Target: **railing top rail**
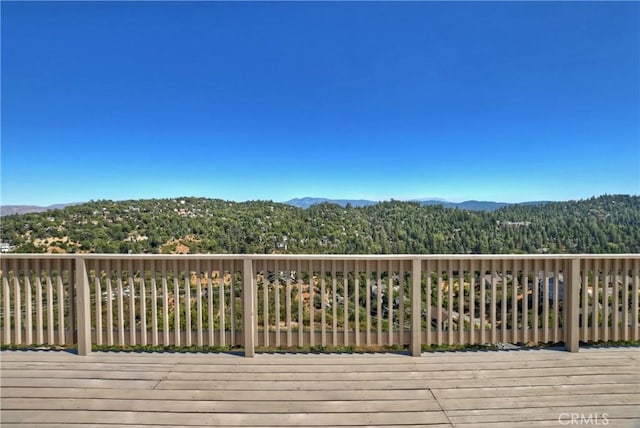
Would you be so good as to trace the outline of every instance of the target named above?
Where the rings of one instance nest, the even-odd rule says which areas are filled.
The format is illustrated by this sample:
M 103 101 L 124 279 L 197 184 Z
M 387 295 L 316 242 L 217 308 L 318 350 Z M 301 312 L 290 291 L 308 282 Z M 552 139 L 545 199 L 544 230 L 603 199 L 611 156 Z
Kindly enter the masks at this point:
M 636 254 L 428 254 L 395 254 L 391 255 L 373 254 L 354 254 L 350 255 L 338 254 L 204 254 L 105 254 L 89 253 L 55 254 L 4 253 L 0 257 L 8 259 L 71 259 L 80 258 L 89 260 L 94 259 L 129 260 L 243 260 L 247 259 L 256 260 L 390 260 L 528 260 L 537 259 L 541 260 L 574 259 L 640 259 L 640 253 Z

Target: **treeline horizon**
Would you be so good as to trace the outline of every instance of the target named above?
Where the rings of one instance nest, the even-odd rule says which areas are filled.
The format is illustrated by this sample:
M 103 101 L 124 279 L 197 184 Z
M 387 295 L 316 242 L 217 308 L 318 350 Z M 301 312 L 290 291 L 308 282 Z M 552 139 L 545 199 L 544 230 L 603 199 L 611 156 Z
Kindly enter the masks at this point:
M 436 205 L 424 206 L 417 202 L 391 200 L 364 207 L 342 206 L 330 203 L 321 203 L 305 209 L 270 201 L 237 202 L 193 197 L 120 201 L 98 200 L 46 212 L 11 215 L 2 218 L 1 239 L 16 252 L 29 253 L 52 252 L 135 253 L 326 254 L 503 254 L 528 253 L 640 253 L 640 196 L 622 195 L 604 195 L 578 201 L 550 202 L 533 205 L 520 204 L 507 206 L 494 211 L 473 211 Z

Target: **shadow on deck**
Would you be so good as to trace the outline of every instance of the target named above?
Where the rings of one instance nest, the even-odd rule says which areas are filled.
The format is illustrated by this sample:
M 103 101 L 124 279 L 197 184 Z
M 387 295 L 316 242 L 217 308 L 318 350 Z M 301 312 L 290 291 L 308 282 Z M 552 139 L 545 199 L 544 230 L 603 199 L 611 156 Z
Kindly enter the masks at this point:
M 560 352 L 554 349 L 497 351 L 435 352 L 416 358 L 392 353 L 320 354 L 258 354 L 251 359 L 225 354 L 141 353 L 96 352 L 85 358 L 62 351 L 4 351 L 0 353 L 2 386 L 0 420 L 3 426 L 59 427 L 71 425 L 94 427 L 155 426 L 238 426 L 269 427 L 292 426 L 362 426 L 465 427 L 562 426 L 576 423 L 631 427 L 640 425 L 640 350 L 636 347 L 582 348 L 579 353 Z

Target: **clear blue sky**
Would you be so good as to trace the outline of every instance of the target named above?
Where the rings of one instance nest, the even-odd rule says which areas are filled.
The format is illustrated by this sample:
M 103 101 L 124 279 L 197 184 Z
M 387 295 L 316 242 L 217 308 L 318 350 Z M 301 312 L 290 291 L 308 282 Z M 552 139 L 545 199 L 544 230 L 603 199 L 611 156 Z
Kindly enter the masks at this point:
M 338 198 L 398 199 L 440 197 L 455 201 L 470 199 L 509 201 L 578 199 L 606 193 L 640 194 L 640 2 L 370 2 L 262 3 L 240 2 L 1 2 L 2 204 L 46 204 L 97 199 L 125 199 L 192 195 L 236 200 L 267 199 L 278 201 L 307 196 Z

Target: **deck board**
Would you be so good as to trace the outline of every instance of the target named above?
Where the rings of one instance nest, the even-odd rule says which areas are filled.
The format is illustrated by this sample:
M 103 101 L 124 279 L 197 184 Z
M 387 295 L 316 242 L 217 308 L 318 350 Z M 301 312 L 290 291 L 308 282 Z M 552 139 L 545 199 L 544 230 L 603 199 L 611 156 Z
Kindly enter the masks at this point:
M 59 351 L 0 351 L 1 408 L 0 421 L 3 427 L 47 427 L 78 426 L 110 428 L 185 426 L 302 427 L 364 426 L 443 427 L 560 426 L 558 418 L 573 413 L 606 417 L 609 426 L 640 426 L 640 350 L 635 347 L 584 348 L 578 353 L 568 353 L 553 349 L 511 351 L 442 352 L 425 353 L 419 359 L 397 354 L 260 354 L 250 359 L 228 354 L 181 354 L 96 352 L 86 358 Z

